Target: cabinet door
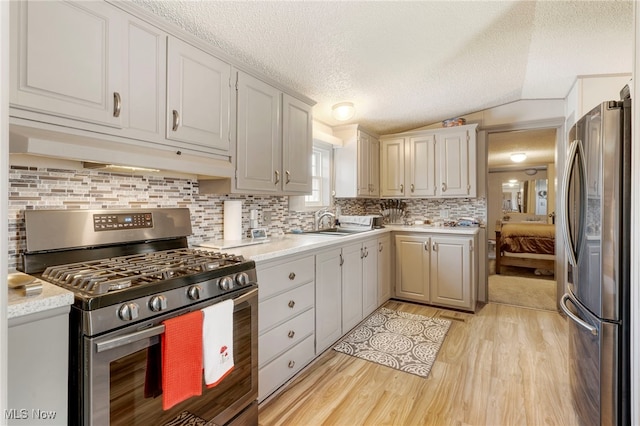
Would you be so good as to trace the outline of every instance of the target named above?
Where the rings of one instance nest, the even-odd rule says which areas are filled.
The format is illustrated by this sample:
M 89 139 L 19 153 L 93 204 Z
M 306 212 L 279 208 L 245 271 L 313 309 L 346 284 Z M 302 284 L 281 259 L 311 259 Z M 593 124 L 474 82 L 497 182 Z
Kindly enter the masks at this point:
M 342 252 L 343 261 L 342 270 L 342 327 L 343 333 L 346 333 L 361 321 L 363 317 L 363 290 L 362 285 L 363 281 L 362 268 L 362 243 L 356 243 L 343 247 Z
M 337 248 L 315 255 L 315 274 L 316 286 L 315 290 L 316 298 L 315 312 L 316 318 L 316 354 L 318 354 L 326 349 L 335 342 L 342 336 L 342 323 L 341 319 L 342 315 L 342 270 L 340 266 L 341 258 L 341 249 Z
M 377 267 L 378 269 L 378 306 L 380 306 L 390 299 L 391 295 L 391 241 L 389 235 L 378 239 Z
M 444 197 L 453 196 L 457 197 L 470 195 L 469 170 L 469 138 L 467 130 L 457 131 L 451 130 L 437 135 L 437 158 L 438 176 L 440 180 L 437 184 L 438 186 L 437 195 Z
M 457 308 L 472 309 L 471 302 L 476 299 L 471 297 L 472 285 L 471 274 L 472 240 L 468 238 L 454 237 L 432 237 L 431 274 L 431 302 L 438 305 Z
M 370 158 L 370 153 L 371 147 L 370 136 L 363 132 L 358 131 L 358 144 L 357 149 L 358 155 L 357 174 L 357 196 L 368 196 L 371 194 L 370 177 L 370 169 L 371 165 Z
M 396 289 L 395 293 L 397 297 L 404 299 L 426 302 L 430 301 L 429 281 L 430 277 L 430 237 L 420 237 L 406 236 L 398 235 L 396 239 Z
M 434 133 L 418 137 L 413 137 L 409 139 L 409 151 L 407 171 L 408 175 L 406 180 L 409 186 L 407 194 L 413 197 L 431 197 L 436 195 L 436 141 Z
M 313 145 L 312 136 L 312 120 L 311 107 L 303 102 L 283 93 L 283 123 L 282 127 L 283 179 L 283 190 L 288 193 L 310 194 L 312 189 L 311 166 L 311 161 Z
M 380 195 L 384 197 L 397 197 L 404 196 L 405 160 L 405 138 L 394 139 L 381 141 L 381 167 L 380 190 Z
M 121 114 L 128 136 L 145 140 L 164 139 L 164 125 L 166 106 L 166 52 L 167 34 L 154 27 L 129 15 L 127 22 L 127 50 L 126 62 L 123 68 L 126 72 L 126 92 L 121 95 Z
M 378 306 L 378 260 L 377 256 L 378 244 L 378 239 L 373 239 L 362 243 L 363 254 L 362 265 L 363 300 L 363 318 L 372 313 Z
M 237 180 L 236 185 L 238 189 L 278 192 L 281 187 L 281 166 L 282 150 L 280 128 L 281 92 L 269 85 L 244 73 L 239 72 L 237 84 L 237 156 L 236 160 L 237 174 Z
M 369 182 L 371 190 L 369 195 L 373 197 L 379 197 L 380 193 L 380 144 L 379 140 L 372 137 L 370 137 L 370 173 Z
M 205 52 L 170 36 L 168 40 L 167 79 L 167 116 L 166 135 L 167 139 L 189 143 L 223 155 L 229 155 L 230 78 L 231 66 Z
M 124 54 L 123 36 L 125 32 L 123 13 L 105 2 L 20 1 L 11 3 L 11 54 L 12 62 L 10 102 L 12 107 L 121 128 L 121 118 L 115 109 L 117 97 L 124 91 L 121 67 L 125 59 Z

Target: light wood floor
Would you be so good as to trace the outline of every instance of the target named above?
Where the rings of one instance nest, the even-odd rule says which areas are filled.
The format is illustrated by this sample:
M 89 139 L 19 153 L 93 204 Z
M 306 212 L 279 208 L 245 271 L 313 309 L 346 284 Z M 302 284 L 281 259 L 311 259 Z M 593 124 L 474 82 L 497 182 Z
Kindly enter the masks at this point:
M 486 304 L 474 315 L 413 304 L 390 301 L 385 307 L 422 315 L 452 319 L 452 325 L 428 378 L 422 378 L 331 350 L 326 352 L 278 395 L 260 406 L 259 425 L 273 425 L 483 425 L 576 425 L 577 421 L 573 412 L 566 368 L 567 328 L 566 320 L 557 313 L 497 304 Z

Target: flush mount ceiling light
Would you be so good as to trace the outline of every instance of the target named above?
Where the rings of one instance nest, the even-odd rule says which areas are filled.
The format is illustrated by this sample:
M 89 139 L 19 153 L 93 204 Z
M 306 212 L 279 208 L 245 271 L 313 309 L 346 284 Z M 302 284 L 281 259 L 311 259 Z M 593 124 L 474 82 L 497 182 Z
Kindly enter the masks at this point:
M 513 153 L 510 155 L 510 159 L 514 162 L 519 163 L 524 161 L 527 157 L 525 153 Z
M 351 119 L 355 114 L 355 108 L 353 103 L 349 102 L 344 102 L 336 104 L 332 107 L 332 114 L 335 119 L 341 121 L 345 121 Z

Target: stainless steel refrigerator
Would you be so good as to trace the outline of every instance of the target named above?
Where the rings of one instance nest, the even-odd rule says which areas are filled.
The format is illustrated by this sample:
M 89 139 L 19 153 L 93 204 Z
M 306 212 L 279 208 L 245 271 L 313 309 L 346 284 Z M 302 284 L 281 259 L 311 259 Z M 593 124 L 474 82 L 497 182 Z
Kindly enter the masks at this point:
M 569 132 L 570 149 L 562 186 L 563 206 L 559 222 L 565 242 L 568 261 L 568 288 L 561 301 L 561 308 L 569 318 L 569 370 L 573 402 L 581 423 L 585 425 L 628 425 L 630 421 L 630 287 L 630 198 L 631 102 L 628 86 L 621 91 L 621 100 L 605 102 L 596 107 L 578 121 Z

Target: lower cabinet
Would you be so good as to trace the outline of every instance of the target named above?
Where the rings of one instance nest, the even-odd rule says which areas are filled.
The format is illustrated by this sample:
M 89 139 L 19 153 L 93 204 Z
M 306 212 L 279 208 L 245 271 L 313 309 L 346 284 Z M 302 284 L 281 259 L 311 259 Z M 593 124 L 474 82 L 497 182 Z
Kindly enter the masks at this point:
M 377 268 L 378 272 L 377 280 L 378 282 L 378 289 L 377 293 L 378 299 L 378 306 L 382 305 L 391 298 L 391 239 L 389 235 L 384 235 L 386 236 L 378 238 Z
M 314 358 L 315 326 L 315 312 L 314 308 L 315 298 L 314 255 L 300 257 L 286 257 L 274 262 L 257 263 L 257 273 L 259 286 L 259 363 L 259 401 L 263 400 L 287 381 Z
M 471 311 L 475 310 L 477 284 L 477 255 L 475 251 L 475 237 L 466 236 L 434 235 L 424 234 L 420 235 L 396 235 L 395 239 L 396 247 L 396 272 L 395 295 L 401 299 L 422 302 L 444 307 L 456 308 Z
M 316 254 L 315 259 L 315 279 L 316 285 L 315 290 L 316 302 L 315 306 L 316 324 L 316 354 L 321 353 L 342 336 L 342 270 L 341 266 L 342 260 L 342 248 L 333 248 Z

